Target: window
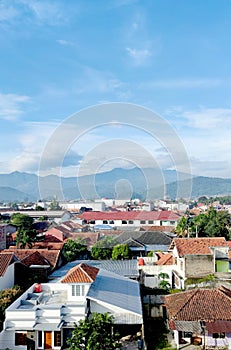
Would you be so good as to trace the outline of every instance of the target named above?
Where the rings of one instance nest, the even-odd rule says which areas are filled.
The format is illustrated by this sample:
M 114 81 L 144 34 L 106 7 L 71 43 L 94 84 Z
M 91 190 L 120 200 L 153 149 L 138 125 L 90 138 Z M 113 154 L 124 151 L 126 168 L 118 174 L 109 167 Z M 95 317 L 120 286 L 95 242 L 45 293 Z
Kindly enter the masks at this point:
M 192 336 L 192 332 L 183 332 L 183 338 L 191 338 Z
M 128 222 L 129 224 L 133 224 L 133 220 L 129 220 Z
M 90 223 L 91 224 L 95 224 L 95 220 L 91 220 Z
M 140 223 L 141 224 L 145 224 L 147 222 L 145 220 L 141 220 Z
M 42 331 L 38 331 L 38 347 L 42 347 Z
M 103 220 L 103 224 L 108 224 L 108 221 L 107 220 Z
M 80 285 L 82 284 L 75 284 L 77 285 L 72 285 L 72 296 L 84 296 L 85 294 L 85 286 L 84 284 Z
M 153 220 L 149 220 L 148 222 L 149 224 L 153 224 L 155 222 Z
M 109 223 L 110 224 L 114 224 L 114 220 L 110 220 Z
M 126 220 L 122 220 L 122 224 L 127 224 L 127 221 Z
M 26 338 L 27 334 L 26 332 L 16 332 L 15 335 L 15 344 L 16 346 L 21 345 L 27 345 L 27 339 L 26 341 L 27 337 Z
M 214 333 L 213 332 L 212 337 L 216 339 L 219 338 L 225 338 L 225 333 L 223 332 L 219 333 Z
M 54 331 L 54 346 L 61 346 L 61 332 L 59 331 Z

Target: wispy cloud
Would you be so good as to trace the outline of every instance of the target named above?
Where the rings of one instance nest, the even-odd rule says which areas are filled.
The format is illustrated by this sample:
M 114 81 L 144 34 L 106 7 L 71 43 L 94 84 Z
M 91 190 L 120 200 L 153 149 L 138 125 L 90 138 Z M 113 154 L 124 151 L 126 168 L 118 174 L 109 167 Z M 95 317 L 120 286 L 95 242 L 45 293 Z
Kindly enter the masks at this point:
M 18 15 L 18 12 L 16 8 L 12 6 L 13 5 L 8 2 L 4 1 L 0 3 L 0 22 L 8 21 L 14 18 Z
M 18 119 L 23 113 L 23 105 L 24 105 L 30 101 L 30 96 L 11 94 L 4 94 L 0 93 L 0 119 L 8 120 L 10 121 L 14 121 Z
M 226 129 L 231 127 L 231 109 L 219 108 L 213 108 L 201 107 L 197 109 L 193 110 L 185 110 L 182 107 L 174 108 L 172 110 L 168 110 L 167 115 L 173 115 L 178 118 L 184 119 L 186 121 L 185 126 L 189 126 L 198 129 L 212 129 L 217 128 L 222 129 Z
M 152 55 L 150 50 L 146 49 L 139 49 L 127 47 L 126 50 L 127 51 L 129 56 L 132 58 L 135 65 L 142 65 L 147 62 L 147 59 Z
M 59 39 L 58 38 L 57 43 L 63 46 L 75 46 L 77 45 L 73 42 L 68 40 L 61 39 Z
M 28 7 L 28 8 L 31 12 L 36 18 L 36 19 L 42 23 L 51 24 L 49 25 L 54 25 L 66 22 L 67 19 L 66 14 L 65 7 L 58 1 L 52 1 L 48 0 L 44 1 L 32 0 L 20 0 L 22 4 L 23 4 Z
M 139 85 L 140 88 L 149 87 L 149 88 L 168 89 L 184 89 L 203 88 L 213 88 L 218 86 L 222 84 L 222 80 L 221 79 L 197 78 L 186 78 L 182 79 L 178 78 L 176 79 L 166 79 L 160 80 L 148 81 Z

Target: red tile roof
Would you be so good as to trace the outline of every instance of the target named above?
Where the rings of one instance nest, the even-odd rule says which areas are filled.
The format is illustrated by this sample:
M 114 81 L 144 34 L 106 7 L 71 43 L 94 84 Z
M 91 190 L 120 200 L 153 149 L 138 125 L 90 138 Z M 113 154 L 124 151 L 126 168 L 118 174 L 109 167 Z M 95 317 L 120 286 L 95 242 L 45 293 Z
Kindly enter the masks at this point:
M 227 333 L 231 333 L 231 322 L 229 321 L 217 320 L 213 322 L 206 322 L 206 330 L 207 330 L 209 334 L 216 333 L 220 333 L 222 332 Z
M 46 266 L 44 265 L 50 266 L 50 264 L 47 259 L 43 256 L 37 251 L 35 251 L 21 260 L 21 264 L 22 263 L 27 266 L 35 265 Z
M 214 238 L 174 238 L 170 246 L 170 250 L 172 250 L 175 246 L 177 250 L 180 257 L 191 254 L 212 254 L 211 247 L 227 247 L 228 249 L 228 245 L 224 237 L 216 237 Z
M 1 252 L 0 255 L 0 277 L 4 276 L 5 273 L 7 269 L 11 262 L 14 255 L 14 253 L 8 252 Z
M 56 267 L 60 254 L 60 250 L 43 249 L 39 249 L 39 253 L 42 257 L 48 261 L 52 268 Z M 38 251 L 36 250 L 38 249 L 23 249 L 9 248 L 8 251 L 14 252 L 14 253 L 19 260 L 21 261 L 27 257 L 32 256 L 30 255 Z
M 174 263 L 174 259 L 172 255 L 172 253 L 168 253 L 166 254 L 162 254 L 162 255 L 158 261 L 155 263 L 158 265 L 173 265 Z
M 139 229 L 142 231 L 142 230 L 145 231 L 154 231 L 169 232 L 174 232 L 175 228 L 172 225 L 168 226 L 157 226 L 151 225 L 153 226 L 143 226 Z
M 93 283 L 98 273 L 99 269 L 92 266 L 90 266 L 84 263 L 82 263 L 72 268 L 61 281 L 63 283 Z
M 231 315 L 230 311 L 231 307 L 231 291 L 222 287 L 217 289 L 196 289 L 188 291 L 165 296 L 166 306 L 169 318 L 174 320 L 195 321 L 203 320 L 207 321 L 224 320 L 231 320 Z
M 84 212 L 83 214 L 79 215 L 78 216 L 82 219 L 87 221 L 96 220 L 163 220 L 161 221 L 167 220 L 176 221 L 180 219 L 180 216 L 171 211 L 137 211 L 113 212 L 115 211 L 105 212 L 90 211 L 88 212 Z

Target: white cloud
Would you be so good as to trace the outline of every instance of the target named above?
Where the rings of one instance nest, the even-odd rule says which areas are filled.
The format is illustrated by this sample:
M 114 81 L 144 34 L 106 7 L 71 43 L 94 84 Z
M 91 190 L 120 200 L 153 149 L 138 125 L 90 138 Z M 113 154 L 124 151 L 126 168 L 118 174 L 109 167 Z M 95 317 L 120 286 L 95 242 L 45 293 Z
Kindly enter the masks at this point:
M 14 121 L 18 119 L 23 113 L 22 105 L 24 105 L 30 101 L 30 97 L 25 95 L 9 94 L 4 94 L 0 93 L 0 119 L 8 120 L 10 121 Z
M 135 65 L 142 65 L 146 63 L 148 58 L 152 55 L 150 50 L 146 49 L 138 49 L 127 47 L 126 50 L 131 58 L 132 58 Z
M 140 88 L 147 88 L 170 89 L 182 89 L 201 88 L 211 88 L 216 87 L 222 84 L 222 80 L 218 79 L 198 78 L 193 79 L 191 78 L 187 78 L 183 79 L 170 79 L 162 80 L 148 81 L 139 85 Z
M 62 39 L 58 39 L 57 42 L 59 44 L 63 46 L 75 46 L 75 43 L 72 42 L 67 40 Z
M 181 107 L 177 107 L 170 110 L 170 108 L 167 112 L 168 115 L 171 115 L 185 120 L 186 122 L 185 127 L 187 125 L 196 129 L 212 129 L 216 128 L 225 129 L 229 129 L 231 125 L 231 109 L 221 108 L 213 108 L 201 107 L 195 110 L 187 111 Z M 216 129 L 217 134 L 218 129 Z
M 4 2 L 4 1 L 0 3 L 0 22 L 3 22 L 8 21 L 14 18 L 18 15 L 18 12 L 15 7 L 14 7 L 8 2 Z
M 45 0 L 47 1 L 29 0 L 21 0 L 21 3 L 27 6 L 31 11 L 38 21 L 53 25 L 66 22 L 67 18 L 66 17 L 66 12 L 64 11 L 65 7 L 61 6 L 60 2 Z

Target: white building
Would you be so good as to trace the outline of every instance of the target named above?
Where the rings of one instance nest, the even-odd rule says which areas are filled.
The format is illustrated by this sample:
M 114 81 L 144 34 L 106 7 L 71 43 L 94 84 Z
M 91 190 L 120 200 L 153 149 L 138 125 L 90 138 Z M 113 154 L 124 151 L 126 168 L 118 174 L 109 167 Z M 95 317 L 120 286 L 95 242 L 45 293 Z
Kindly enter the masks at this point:
M 138 325 L 142 326 L 143 320 L 139 286 L 138 282 L 111 272 L 82 263 L 69 270 L 65 276 L 58 280 L 44 284 L 31 286 L 25 293 L 7 308 L 3 331 L 0 334 L 0 340 L 1 348 L 9 348 L 13 350 L 50 349 L 55 349 L 59 350 L 67 346 L 66 340 L 70 337 L 75 323 L 84 318 L 92 312 L 109 313 L 114 316 L 115 324 L 122 325 Z

